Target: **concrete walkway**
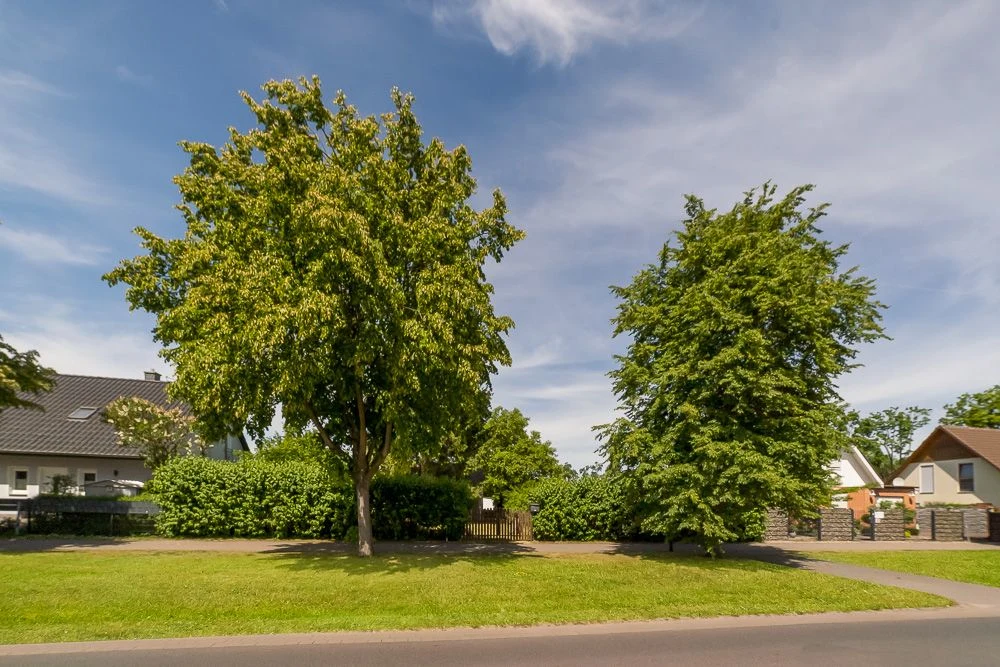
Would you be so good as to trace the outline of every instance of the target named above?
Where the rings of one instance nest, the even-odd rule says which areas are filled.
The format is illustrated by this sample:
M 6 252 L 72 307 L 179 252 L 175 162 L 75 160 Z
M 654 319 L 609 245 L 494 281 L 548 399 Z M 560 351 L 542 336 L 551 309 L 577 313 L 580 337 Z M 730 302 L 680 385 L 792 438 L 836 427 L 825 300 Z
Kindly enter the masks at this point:
M 208 539 L 122 538 L 33 538 L 0 539 L 0 552 L 93 551 L 107 552 L 120 551 L 187 552 L 266 553 L 354 554 L 355 544 L 325 540 Z M 669 545 L 662 543 L 570 542 L 511 542 L 481 543 L 473 542 L 409 541 L 400 542 L 380 541 L 375 544 L 376 554 L 438 554 L 461 555 L 486 554 L 643 554 L 669 551 Z M 902 550 L 923 551 L 946 550 L 1000 550 L 1000 543 L 976 542 L 938 542 L 927 540 L 913 540 L 902 542 L 874 542 L 866 539 L 849 542 L 823 542 L 803 540 L 791 540 L 764 544 L 728 545 L 726 551 L 735 555 L 755 553 L 753 549 L 774 549 L 797 552 L 830 551 L 889 551 Z M 689 544 L 675 544 L 673 550 L 683 553 L 700 553 L 700 548 Z
M 769 543 L 765 544 L 753 544 L 731 545 L 726 552 L 734 556 L 753 559 L 809 571 L 933 594 L 953 600 L 958 606 L 978 609 L 988 615 L 1000 617 L 1000 588 L 986 586 L 849 564 L 817 560 L 798 551 Z

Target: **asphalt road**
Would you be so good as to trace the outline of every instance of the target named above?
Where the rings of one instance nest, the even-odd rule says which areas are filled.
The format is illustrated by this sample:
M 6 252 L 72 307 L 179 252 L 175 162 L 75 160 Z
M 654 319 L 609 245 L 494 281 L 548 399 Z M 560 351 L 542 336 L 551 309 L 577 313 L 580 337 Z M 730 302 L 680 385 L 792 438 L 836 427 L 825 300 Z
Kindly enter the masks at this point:
M 181 665 L 221 667 L 343 665 L 434 665 L 438 667 L 474 665 L 630 665 L 680 665 L 695 667 L 707 665 L 807 665 L 814 667 L 865 664 L 912 667 L 916 665 L 976 666 L 997 664 L 1000 653 L 1000 618 L 962 618 L 954 619 L 798 625 L 583 635 L 520 638 L 341 644 L 126 650 L 38 655 L 16 655 L 0 657 L 0 665 L 92 665 L 96 667 Z

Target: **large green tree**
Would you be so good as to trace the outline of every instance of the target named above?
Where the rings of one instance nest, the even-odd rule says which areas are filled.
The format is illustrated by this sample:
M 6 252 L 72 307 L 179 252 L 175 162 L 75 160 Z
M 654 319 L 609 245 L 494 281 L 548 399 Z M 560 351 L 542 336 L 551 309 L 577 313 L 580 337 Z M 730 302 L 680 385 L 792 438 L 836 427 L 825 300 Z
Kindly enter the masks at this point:
M 888 478 L 912 449 L 915 432 L 930 422 L 930 409 L 913 406 L 902 408 L 894 406 L 862 417 L 854 413 L 851 414 L 851 440 L 865 456 L 885 482 L 892 482 Z
M 492 412 L 483 429 L 483 440 L 475 454 L 468 463 L 468 470 L 483 476 L 477 487 L 484 496 L 498 499 L 501 504 L 513 492 L 529 484 L 545 478 L 568 476 L 572 471 L 559 462 L 554 449 L 549 441 L 543 441 L 539 432 L 535 430 L 529 431 L 529 419 L 518 409 L 509 410 L 498 406 Z
M 148 254 L 124 261 L 105 277 L 111 284 L 126 283 L 129 304 L 157 315 L 154 336 L 165 346 L 161 354 L 177 368 L 171 394 L 190 403 L 210 436 L 244 427 L 260 438 L 280 403 L 286 424 L 293 429 L 312 429 L 350 472 L 357 490 L 359 554 L 372 554 L 369 484 L 399 436 L 408 442 L 431 443 L 463 421 L 469 397 L 489 390 L 491 374 L 511 361 L 503 337 L 513 326 L 512 319 L 494 313 L 485 264 L 499 260 L 524 234 L 507 222 L 505 200 L 498 189 L 488 207 L 476 211 L 468 202 L 477 188 L 465 147 L 448 150 L 438 138 L 426 143 L 412 108 L 413 97 L 392 90 L 393 111 L 378 118 L 361 116 L 340 92 L 328 108 L 317 79 L 265 83 L 263 102 L 242 94 L 259 125 L 245 133 L 232 128 L 223 147 L 183 141 L 191 165 L 176 179 L 187 229 L 182 239 L 164 239 L 143 228 L 136 229 Z
M 941 424 L 945 424 L 994 429 L 1000 428 L 1000 384 L 979 392 L 962 394 L 958 397 L 955 403 L 944 406 L 945 414 L 941 420 Z
M 42 409 L 31 397 L 51 390 L 54 383 L 54 371 L 41 365 L 38 360 L 38 353 L 33 350 L 20 352 L 4 341 L 0 334 L 0 411 L 12 407 L 17 408 Z
M 632 337 L 626 353 L 617 357 L 617 368 L 610 373 L 624 417 L 598 428 L 612 473 L 629 486 L 646 530 L 675 537 L 690 535 L 714 555 L 722 543 L 736 538 L 770 506 L 808 512 L 829 497 L 831 481 L 828 468 L 845 442 L 835 379 L 852 368 L 858 345 L 883 336 L 873 282 L 839 266 L 848 248 L 822 240 L 817 224 L 826 206 L 802 210 L 808 185 L 775 199 L 776 186 L 767 184 L 750 192 L 730 210 L 719 214 L 694 196 L 687 196 L 683 226 L 661 249 L 658 262 L 641 270 L 628 286 L 611 288 L 620 301 L 613 332 Z

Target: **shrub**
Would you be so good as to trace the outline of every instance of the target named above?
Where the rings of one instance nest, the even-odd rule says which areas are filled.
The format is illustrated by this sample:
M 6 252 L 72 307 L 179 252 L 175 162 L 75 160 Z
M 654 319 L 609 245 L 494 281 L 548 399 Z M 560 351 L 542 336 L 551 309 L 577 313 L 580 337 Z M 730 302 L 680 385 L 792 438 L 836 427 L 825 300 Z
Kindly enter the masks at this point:
M 376 539 L 446 539 L 457 540 L 462 537 L 473 499 L 470 487 L 467 483 L 451 479 L 414 476 L 394 476 L 374 479 L 372 486 L 372 502 L 373 532 Z
M 355 499 L 352 482 L 323 467 L 300 461 L 273 461 L 252 457 L 230 462 L 182 456 L 170 461 L 157 470 L 146 489 L 162 508 L 157 520 L 157 532 L 170 536 L 211 536 L 345 539 L 356 522 Z M 467 484 L 450 480 L 429 478 L 395 477 L 375 480 L 372 489 L 373 532 L 378 539 L 461 538 L 472 496 Z
M 552 479 L 542 480 L 512 499 L 511 508 L 525 510 L 532 501 L 540 506 L 532 521 L 535 540 L 620 540 L 635 536 L 634 521 L 623 489 L 604 476 L 585 476 L 576 480 Z

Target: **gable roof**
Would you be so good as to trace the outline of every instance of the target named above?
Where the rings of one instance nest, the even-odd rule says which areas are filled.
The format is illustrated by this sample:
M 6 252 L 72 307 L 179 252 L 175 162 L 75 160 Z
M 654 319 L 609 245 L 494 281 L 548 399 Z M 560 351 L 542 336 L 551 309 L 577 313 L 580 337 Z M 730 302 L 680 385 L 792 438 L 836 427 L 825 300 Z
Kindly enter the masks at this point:
M 15 408 L 10 408 L 0 411 L 0 453 L 49 454 L 142 459 L 138 449 L 121 447 L 115 429 L 101 417 L 105 407 L 119 397 L 140 397 L 159 405 L 171 407 L 184 406 L 170 401 L 166 393 L 167 382 L 151 380 L 98 377 L 56 374 L 53 391 L 29 397 L 42 407 L 43 411 Z M 69 419 L 71 414 L 83 407 L 96 408 L 95 412 L 85 419 Z
M 866 480 L 865 483 L 879 487 L 883 487 L 883 481 L 870 463 L 861 451 L 855 445 L 851 445 L 841 453 L 841 461 L 849 461 L 859 476 Z
M 909 456 L 893 474 L 894 477 L 899 475 L 905 467 L 922 457 L 930 447 L 939 441 L 942 436 L 951 438 L 970 451 L 972 455 L 983 459 L 1000 470 L 1000 429 L 981 428 L 949 425 L 939 425 L 934 430 Z

